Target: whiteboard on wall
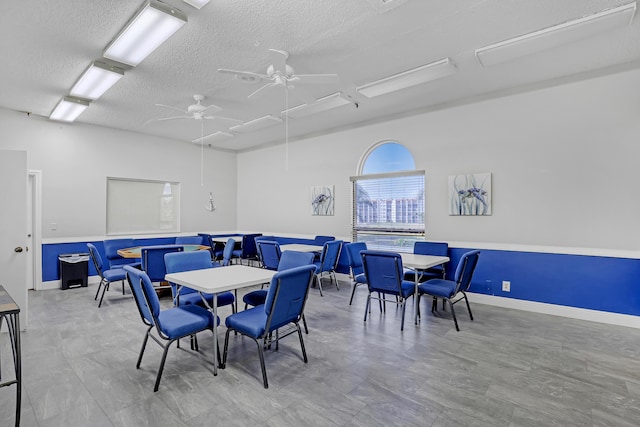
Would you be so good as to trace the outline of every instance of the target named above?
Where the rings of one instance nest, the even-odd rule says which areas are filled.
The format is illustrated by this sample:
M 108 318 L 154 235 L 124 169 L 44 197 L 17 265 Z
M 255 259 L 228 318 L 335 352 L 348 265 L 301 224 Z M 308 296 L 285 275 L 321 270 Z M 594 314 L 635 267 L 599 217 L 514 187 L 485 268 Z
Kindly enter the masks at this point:
M 180 232 L 180 183 L 175 182 L 147 180 L 107 177 L 107 228 L 107 235 L 162 233 Z

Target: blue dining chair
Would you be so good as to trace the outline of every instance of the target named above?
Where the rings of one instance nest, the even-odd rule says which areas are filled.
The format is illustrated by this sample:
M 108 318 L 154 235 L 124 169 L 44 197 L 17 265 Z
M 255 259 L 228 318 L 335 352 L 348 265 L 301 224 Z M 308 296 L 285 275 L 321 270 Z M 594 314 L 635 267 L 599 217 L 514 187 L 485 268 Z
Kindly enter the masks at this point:
M 472 322 L 473 318 L 466 292 L 471 284 L 472 277 L 478 262 L 480 251 L 474 250 L 463 254 L 457 266 L 453 280 L 437 279 L 432 279 L 418 286 L 418 292 L 415 323 L 417 324 L 420 313 L 420 301 L 421 295 L 429 295 L 433 297 L 432 304 L 432 312 L 435 312 L 437 307 L 437 298 L 441 298 L 449 303 L 456 330 L 460 331 L 454 309 L 454 304 L 462 300 L 465 301 Z M 463 295 L 455 300 L 453 299 L 459 294 Z
M 166 253 L 164 256 L 166 273 L 174 273 L 195 270 L 215 268 L 208 251 L 193 251 L 191 252 L 180 252 Z M 205 298 L 210 308 L 213 303 L 213 294 L 202 294 L 190 288 L 186 287 L 181 287 L 179 293 L 177 284 L 169 282 L 172 292 L 174 306 L 180 306 L 196 304 L 207 308 L 201 297 Z M 218 307 L 231 305 L 232 312 L 235 312 L 235 298 L 233 293 L 228 291 L 217 294 L 217 303 Z
M 257 249 L 264 268 L 270 270 L 278 270 L 278 266 L 280 262 L 281 253 L 279 244 L 275 241 L 257 240 Z M 245 304 L 245 310 L 249 306 L 255 306 L 263 304 L 266 298 L 267 292 L 262 285 L 261 289 L 248 292 L 243 297 L 243 301 Z
M 179 236 L 175 238 L 175 244 L 180 245 L 202 245 L 202 240 L 203 242 L 202 236 Z
M 104 252 L 110 269 L 122 267 L 124 265 L 129 265 L 140 268 L 141 262 L 139 258 L 124 258 L 117 253 L 118 250 L 137 246 L 135 243 L 134 239 L 128 238 L 124 238 L 122 239 L 112 239 L 103 241 Z
M 339 290 L 339 286 L 335 272 L 336 266 L 337 266 L 343 242 L 342 240 L 332 240 L 324 243 L 323 249 L 321 254 L 320 261 L 316 262 L 316 280 L 321 296 L 323 296 L 322 287 L 322 278 L 325 274 L 329 274 L 331 280 L 335 281 L 335 285 L 338 291 Z
M 369 291 L 366 304 L 364 320 L 366 323 L 367 315 L 371 310 L 371 299 L 379 299 L 386 307 L 386 302 L 394 303 L 402 307 L 401 331 L 403 332 L 406 307 L 406 301 L 408 297 L 414 294 L 415 287 L 414 282 L 403 280 L 403 268 L 401 256 L 398 253 L 379 251 L 366 250 L 361 252 L 364 272 L 368 286 Z M 396 296 L 397 300 L 386 299 L 386 295 Z M 371 294 L 378 293 L 377 298 Z
M 225 321 L 227 328 L 222 363 L 225 367 L 227 357 L 230 332 L 235 331 L 254 340 L 257 344 L 263 380 L 264 388 L 269 388 L 264 360 L 264 349 L 275 341 L 277 351 L 280 339 L 297 332 L 301 346 L 304 363 L 308 362 L 302 334 L 299 324 L 308 295 L 310 286 L 314 278 L 315 268 L 314 264 L 281 271 L 273 276 L 269 288 L 265 304 L 228 316 Z M 294 325 L 282 335 L 279 334 L 279 329 L 290 324 Z M 275 332 L 275 339 L 272 337 Z
M 353 281 L 353 287 L 349 303 L 351 306 L 353 300 L 356 288 L 360 285 L 365 285 L 367 284 L 362 262 L 361 251 L 368 250 L 365 242 L 355 242 L 353 243 L 344 244 L 349 260 L 349 264 Z
M 277 271 L 282 271 L 306 265 L 313 265 L 314 255 L 312 252 L 284 251 L 281 256 L 277 269 Z M 267 296 L 268 290 L 264 289 L 260 289 L 248 293 L 242 298 L 245 303 L 245 311 L 248 306 L 257 306 L 265 303 Z M 306 320 L 303 313 L 302 318 L 305 333 L 309 334 Z
M 256 261 L 258 258 L 258 254 L 255 239 L 260 237 L 263 235 L 260 233 L 256 233 L 252 234 L 244 234 L 242 237 L 242 244 L 241 248 L 233 251 L 233 257 L 239 259 L 240 261 L 247 260 L 247 262 L 250 266 L 251 261 Z
M 95 245 L 88 243 L 87 244 L 88 249 L 95 268 L 101 279 L 94 299 L 96 301 L 102 287 L 102 295 L 101 295 L 98 307 L 101 307 L 105 293 L 109 288 L 110 283 L 114 282 L 121 281 L 123 288 L 122 292 L 124 296 L 124 281 L 126 277 L 125 271 L 121 268 L 113 268 L 105 269 L 103 261 Z
M 233 257 L 234 248 L 236 243 L 234 239 L 233 238 L 229 238 L 224 246 L 222 264 L 223 266 L 227 266 L 231 265 L 231 261 Z
M 199 332 L 207 330 L 213 332 L 213 327 L 217 327 L 221 321 L 218 317 L 214 323 L 212 314 L 207 310 L 197 305 L 189 305 L 161 310 L 159 300 L 151 281 L 145 272 L 129 266 L 124 266 L 127 276 L 141 319 L 147 328 L 136 365 L 139 370 L 149 336 L 163 348 L 163 352 L 154 387 L 154 392 L 158 391 L 168 351 L 172 343 L 184 338 L 193 336 Z M 155 328 L 156 334 L 150 333 Z M 221 355 L 217 354 L 218 362 Z
M 448 243 L 444 242 L 436 242 L 416 241 L 414 245 L 413 253 L 423 255 L 448 256 Z M 442 264 L 420 272 L 418 278 L 419 282 L 423 282 L 435 278 L 440 278 L 445 279 L 445 269 Z M 415 271 L 407 268 L 403 276 L 405 280 L 415 281 Z

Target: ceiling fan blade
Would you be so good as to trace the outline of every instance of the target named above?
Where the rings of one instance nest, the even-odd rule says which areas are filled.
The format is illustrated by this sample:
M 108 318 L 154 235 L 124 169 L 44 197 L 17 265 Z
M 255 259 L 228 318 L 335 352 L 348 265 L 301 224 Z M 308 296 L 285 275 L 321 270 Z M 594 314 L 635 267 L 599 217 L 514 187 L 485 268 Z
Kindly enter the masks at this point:
M 265 75 L 254 73 L 246 71 L 241 71 L 226 69 L 218 69 L 217 72 L 224 74 L 229 74 L 233 75 L 236 80 L 240 80 L 241 82 L 250 83 L 255 83 L 263 80 L 267 80 L 270 78 Z
M 239 124 L 244 122 L 241 120 L 235 119 L 227 117 L 219 116 L 204 116 L 201 118 L 211 120 L 221 120 Z
M 299 75 L 294 75 L 288 80 L 291 82 L 295 82 L 299 84 L 339 84 L 340 82 L 339 76 L 336 74 L 297 74 Z
M 252 98 L 253 97 L 265 89 L 269 87 L 272 87 L 276 85 L 275 83 L 269 83 L 264 85 L 255 91 L 248 95 L 248 98 Z
M 190 119 L 194 117 L 190 116 L 174 116 L 176 117 L 160 118 L 154 120 L 157 121 L 165 121 L 179 119 Z
M 181 112 L 187 114 L 188 114 L 188 111 L 182 109 L 167 105 L 161 104 L 154 104 L 157 106 L 170 109 Z
M 284 74 L 286 74 L 286 62 L 289 56 L 289 53 L 285 51 L 274 49 L 269 49 L 270 54 L 273 67 L 275 71 L 279 71 Z

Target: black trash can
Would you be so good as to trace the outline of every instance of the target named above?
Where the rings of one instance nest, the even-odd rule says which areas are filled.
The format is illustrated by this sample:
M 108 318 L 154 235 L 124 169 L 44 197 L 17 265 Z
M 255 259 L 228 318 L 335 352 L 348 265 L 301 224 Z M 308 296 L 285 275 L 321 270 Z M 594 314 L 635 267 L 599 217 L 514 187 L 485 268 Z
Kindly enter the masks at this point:
M 59 261 L 61 285 L 61 289 L 65 290 L 71 287 L 87 287 L 88 281 L 88 269 L 89 253 L 77 253 L 75 254 L 59 254 Z

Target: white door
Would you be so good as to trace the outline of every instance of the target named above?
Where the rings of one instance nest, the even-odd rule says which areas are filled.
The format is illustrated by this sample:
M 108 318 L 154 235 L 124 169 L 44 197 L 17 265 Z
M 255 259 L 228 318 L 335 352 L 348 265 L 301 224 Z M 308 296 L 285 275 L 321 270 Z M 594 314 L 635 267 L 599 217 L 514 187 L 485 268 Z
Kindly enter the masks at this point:
M 20 316 L 21 329 L 27 329 L 27 294 L 26 273 L 28 252 L 26 244 L 27 240 L 27 153 L 23 151 L 16 151 L 0 150 L 0 199 L 2 203 L 0 209 L 0 283 L 8 292 L 21 309 Z

